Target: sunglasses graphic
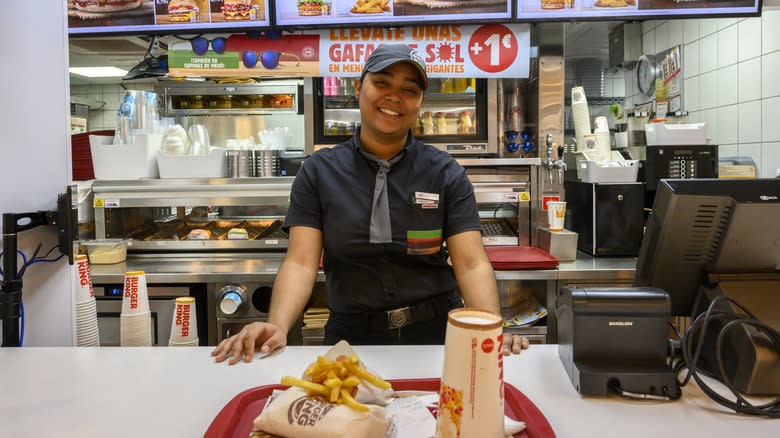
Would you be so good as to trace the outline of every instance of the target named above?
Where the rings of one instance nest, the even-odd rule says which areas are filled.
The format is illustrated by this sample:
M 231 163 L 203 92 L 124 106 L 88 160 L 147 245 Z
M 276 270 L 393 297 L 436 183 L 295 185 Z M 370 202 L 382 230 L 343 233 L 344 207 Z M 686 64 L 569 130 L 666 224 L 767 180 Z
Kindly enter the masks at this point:
M 249 51 L 245 51 L 241 53 L 242 61 L 245 67 L 252 68 L 256 66 L 259 60 L 262 65 L 267 69 L 275 69 L 279 64 L 279 58 L 282 56 L 288 56 L 295 57 L 296 61 L 297 61 L 296 66 L 300 66 L 300 59 L 296 54 L 273 51 L 267 51 L 260 53 Z
M 190 43 L 192 51 L 197 55 L 202 56 L 207 52 L 210 46 L 216 54 L 222 54 L 225 52 L 227 39 L 223 37 L 218 37 L 211 40 L 200 36 L 188 39 L 187 39 Z

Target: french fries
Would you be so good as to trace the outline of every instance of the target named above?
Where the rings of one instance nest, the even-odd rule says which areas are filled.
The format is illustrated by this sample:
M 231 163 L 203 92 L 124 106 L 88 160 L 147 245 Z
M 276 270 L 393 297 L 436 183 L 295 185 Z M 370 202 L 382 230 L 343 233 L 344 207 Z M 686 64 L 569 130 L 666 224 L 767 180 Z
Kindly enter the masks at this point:
M 391 384 L 374 375 L 360 366 L 359 358 L 355 353 L 348 357 L 341 356 L 335 361 L 331 361 L 319 355 L 316 361 L 309 365 L 304 372 L 304 379 L 287 376 L 283 377 L 281 381 L 283 385 L 295 386 L 306 390 L 310 396 L 319 396 L 332 403 L 343 404 L 359 411 L 369 411 L 368 407 L 356 401 L 354 397 L 357 392 L 357 386 L 363 381 L 383 390 L 391 389 Z
M 389 3 L 390 0 L 357 0 L 356 4 L 350 9 L 350 12 L 355 13 L 375 13 L 390 12 L 391 10 Z

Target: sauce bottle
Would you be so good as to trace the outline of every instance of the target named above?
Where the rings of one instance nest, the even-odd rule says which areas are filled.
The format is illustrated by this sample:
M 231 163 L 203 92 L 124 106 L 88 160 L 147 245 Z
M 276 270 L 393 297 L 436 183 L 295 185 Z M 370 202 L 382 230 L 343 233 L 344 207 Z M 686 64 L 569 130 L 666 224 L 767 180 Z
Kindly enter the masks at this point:
M 446 135 L 447 131 L 447 124 L 444 112 L 437 112 L 435 116 L 435 133 L 438 135 Z
M 471 115 L 470 111 L 466 110 L 459 113 L 458 128 L 458 134 L 463 135 L 473 134 L 474 131 L 472 125 Z
M 433 114 L 430 112 L 425 112 L 423 115 L 422 125 L 423 123 L 423 135 L 435 135 L 435 129 L 433 119 Z

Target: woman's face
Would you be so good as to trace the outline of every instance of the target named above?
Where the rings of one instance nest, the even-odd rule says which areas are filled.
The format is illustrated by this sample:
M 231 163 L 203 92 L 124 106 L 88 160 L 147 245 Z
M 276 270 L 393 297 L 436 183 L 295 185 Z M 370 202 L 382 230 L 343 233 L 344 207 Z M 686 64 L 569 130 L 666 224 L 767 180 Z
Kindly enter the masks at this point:
M 424 100 L 419 72 L 414 66 L 406 62 L 399 62 L 377 73 L 367 73 L 362 81 L 358 81 L 356 88 L 356 97 L 358 98 L 361 115 L 361 131 L 375 135 L 383 135 L 397 137 L 406 135 L 417 117 Z

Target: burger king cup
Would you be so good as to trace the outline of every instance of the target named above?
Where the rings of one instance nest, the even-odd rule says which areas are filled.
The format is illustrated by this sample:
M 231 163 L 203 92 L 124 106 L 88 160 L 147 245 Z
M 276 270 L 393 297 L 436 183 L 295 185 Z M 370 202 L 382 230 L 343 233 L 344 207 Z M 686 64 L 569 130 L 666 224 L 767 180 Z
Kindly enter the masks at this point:
M 77 255 L 75 259 L 76 271 L 75 280 L 76 300 L 76 334 L 77 346 L 99 346 L 99 340 L 96 305 L 89 267 L 88 259 L 87 255 Z
M 144 271 L 130 271 L 125 273 L 124 282 L 123 297 L 121 315 L 129 315 L 146 313 L 150 312 L 148 293 Z
M 440 395 L 435 438 L 473 437 L 504 438 L 504 395 L 502 351 L 502 317 L 495 313 L 472 308 L 452 309 L 448 315 L 445 343 L 445 354 L 440 389 Z
M 76 256 L 75 260 L 76 270 L 76 303 L 88 302 L 89 301 L 94 301 L 94 294 L 89 267 L 88 256 L 83 254 Z
M 197 320 L 196 315 L 195 298 L 191 297 L 177 297 L 175 301 L 169 341 L 169 346 L 193 346 L 198 345 Z
M 120 344 L 123 346 L 152 346 L 151 338 L 152 334 L 151 317 L 145 275 L 145 271 L 131 271 L 125 273 L 122 307 L 120 318 Z

